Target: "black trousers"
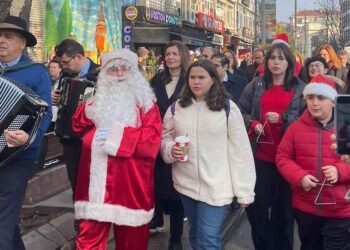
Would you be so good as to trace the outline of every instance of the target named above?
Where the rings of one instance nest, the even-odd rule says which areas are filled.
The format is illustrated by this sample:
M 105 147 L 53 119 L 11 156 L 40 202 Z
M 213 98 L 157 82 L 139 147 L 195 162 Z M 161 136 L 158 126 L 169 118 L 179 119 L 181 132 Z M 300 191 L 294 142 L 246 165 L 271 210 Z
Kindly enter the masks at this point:
M 306 213 L 296 209 L 296 220 L 298 225 L 298 229 L 299 235 L 301 242 L 301 250 L 313 250 L 317 249 L 324 250 L 350 250 L 350 218 L 334 219 L 336 218 L 327 218 Z
M 153 220 L 155 220 L 156 221 L 158 225 L 163 225 L 163 213 L 169 214 L 170 218 L 170 242 L 181 242 L 181 240 L 183 233 L 183 228 L 184 210 L 182 204 L 180 200 L 173 200 L 159 199 L 160 198 L 156 199 L 155 207 L 155 211 Z
M 81 156 L 82 144 L 80 140 L 75 140 L 77 141 L 71 141 L 67 142 L 65 141 L 61 141 L 63 148 L 63 158 L 66 164 L 66 167 L 69 181 L 71 185 L 71 187 L 73 191 L 73 197 L 75 191 L 78 171 L 80 159 Z
M 275 164 L 255 160 L 256 173 L 257 177 L 255 189 L 255 202 L 246 209 L 248 218 L 251 225 L 253 242 L 256 250 L 293 250 L 294 211 L 291 205 L 291 192 L 288 184 L 277 170 Z
M 0 170 L 0 250 L 24 250 L 25 248 L 23 243 L 18 225 L 20 221 L 20 212 L 27 185 L 28 180 L 36 170 L 35 160 L 24 160 L 22 161 L 15 161 L 6 166 L 2 167 Z

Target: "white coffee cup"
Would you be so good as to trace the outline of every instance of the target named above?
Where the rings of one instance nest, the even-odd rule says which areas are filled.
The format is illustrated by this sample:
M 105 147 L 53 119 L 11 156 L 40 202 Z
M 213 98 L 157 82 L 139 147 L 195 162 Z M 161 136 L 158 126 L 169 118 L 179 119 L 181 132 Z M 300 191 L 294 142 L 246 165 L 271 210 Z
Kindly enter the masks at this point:
M 182 151 L 184 156 L 179 159 L 180 162 L 186 162 L 188 159 L 188 149 L 189 141 L 190 141 L 188 136 L 179 136 L 175 138 L 176 145 L 180 147 Z

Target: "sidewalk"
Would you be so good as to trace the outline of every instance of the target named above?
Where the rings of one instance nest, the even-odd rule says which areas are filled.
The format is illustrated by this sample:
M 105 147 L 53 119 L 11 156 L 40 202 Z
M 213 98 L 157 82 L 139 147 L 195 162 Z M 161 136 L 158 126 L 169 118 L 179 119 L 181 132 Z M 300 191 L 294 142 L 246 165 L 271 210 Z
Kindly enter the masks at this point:
M 60 190 L 56 187 L 64 188 L 67 182 L 65 167 L 58 166 L 42 171 L 36 175 L 30 180 L 26 196 L 25 205 L 22 206 L 21 219 L 22 217 L 21 229 L 23 241 L 27 250 L 74 250 L 74 238 L 76 233 L 74 229 L 74 212 L 72 200 L 72 192 L 70 188 L 64 190 L 49 198 L 43 198 L 54 192 L 51 190 Z M 243 215 L 243 210 L 236 208 L 230 215 L 223 228 L 222 236 L 225 250 L 235 249 L 236 250 L 249 250 L 251 245 L 251 238 L 243 240 L 249 242 L 243 248 L 236 244 L 244 238 L 234 240 L 233 235 L 239 235 L 238 233 Z M 153 250 L 167 250 L 169 235 L 169 216 L 164 216 L 166 232 L 150 236 L 149 246 L 148 249 Z M 185 221 L 182 243 L 185 250 L 191 249 L 188 238 L 188 225 Z M 110 241 L 107 249 L 114 249 L 114 243 L 112 233 L 110 235 Z M 42 201 L 34 203 L 36 201 L 42 199 Z
M 33 206 L 26 205 L 21 209 L 30 209 L 34 208 L 38 214 L 42 214 L 57 213 L 61 212 L 62 214 L 50 221 L 43 225 L 33 229 L 22 236 L 26 249 L 27 250 L 53 250 L 60 249 L 60 247 L 64 245 L 75 237 L 74 223 L 74 218 L 72 198 L 72 193 L 71 189 L 68 189 L 56 195 L 41 202 L 37 203 Z

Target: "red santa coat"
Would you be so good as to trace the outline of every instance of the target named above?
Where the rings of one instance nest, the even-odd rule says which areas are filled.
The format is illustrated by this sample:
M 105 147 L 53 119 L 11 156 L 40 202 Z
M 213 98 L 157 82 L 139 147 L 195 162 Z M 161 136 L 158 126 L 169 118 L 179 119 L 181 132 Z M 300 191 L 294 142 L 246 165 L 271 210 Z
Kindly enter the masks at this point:
M 94 139 L 96 128 L 93 122 L 86 117 L 85 110 L 86 105 L 82 104 L 77 110 L 72 119 L 72 130 L 83 138 L 83 145 L 78 174 L 77 185 L 75 193 L 75 213 L 76 219 L 88 219 L 106 222 L 110 222 L 118 225 L 137 226 L 146 224 L 152 219 L 154 203 L 153 172 L 156 157 L 160 146 L 161 136 L 161 119 L 158 108 L 155 104 L 146 112 L 139 109 L 139 127 L 125 127 L 123 124 L 117 123 L 110 130 L 104 145 L 99 145 Z

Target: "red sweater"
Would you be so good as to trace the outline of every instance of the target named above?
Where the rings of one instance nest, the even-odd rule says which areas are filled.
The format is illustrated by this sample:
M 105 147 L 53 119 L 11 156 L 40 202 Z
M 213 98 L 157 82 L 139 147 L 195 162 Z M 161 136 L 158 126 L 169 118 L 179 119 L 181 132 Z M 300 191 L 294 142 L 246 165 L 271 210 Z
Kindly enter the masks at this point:
M 285 179 L 289 182 L 292 190 L 292 205 L 299 210 L 308 213 L 324 217 L 337 218 L 350 218 L 350 204 L 346 202 L 344 198 L 345 194 L 350 187 L 350 166 L 341 161 L 339 156 L 330 148 L 331 142 L 331 136 L 334 132 L 334 125 L 330 124 L 324 127 L 318 124 L 310 115 L 306 110 L 299 120 L 293 123 L 287 130 L 278 148 L 276 159 L 276 166 Z M 328 205 L 316 205 L 315 200 L 320 187 L 314 188 L 307 192 L 299 185 L 303 176 L 310 174 L 314 176 L 322 183 L 324 179 L 324 175 L 320 167 L 331 165 L 336 167 L 338 171 L 339 179 L 332 187 L 326 186 L 322 189 L 318 202 L 331 202 L 335 200 L 336 204 Z
M 292 99 L 294 92 L 285 90 L 283 85 L 274 85 L 266 90 L 263 94 L 261 98 L 261 121 L 257 121 L 253 122 L 252 127 L 252 131 L 258 123 L 264 124 L 266 120 L 266 113 L 271 112 L 275 112 L 279 113 L 280 117 L 278 123 L 276 124 L 267 123 L 264 129 L 265 136 L 260 136 L 257 150 L 254 157 L 262 161 L 273 163 L 275 162 L 275 157 L 277 148 L 283 135 L 282 132 L 282 126 L 283 124 L 282 115 L 286 110 Z

